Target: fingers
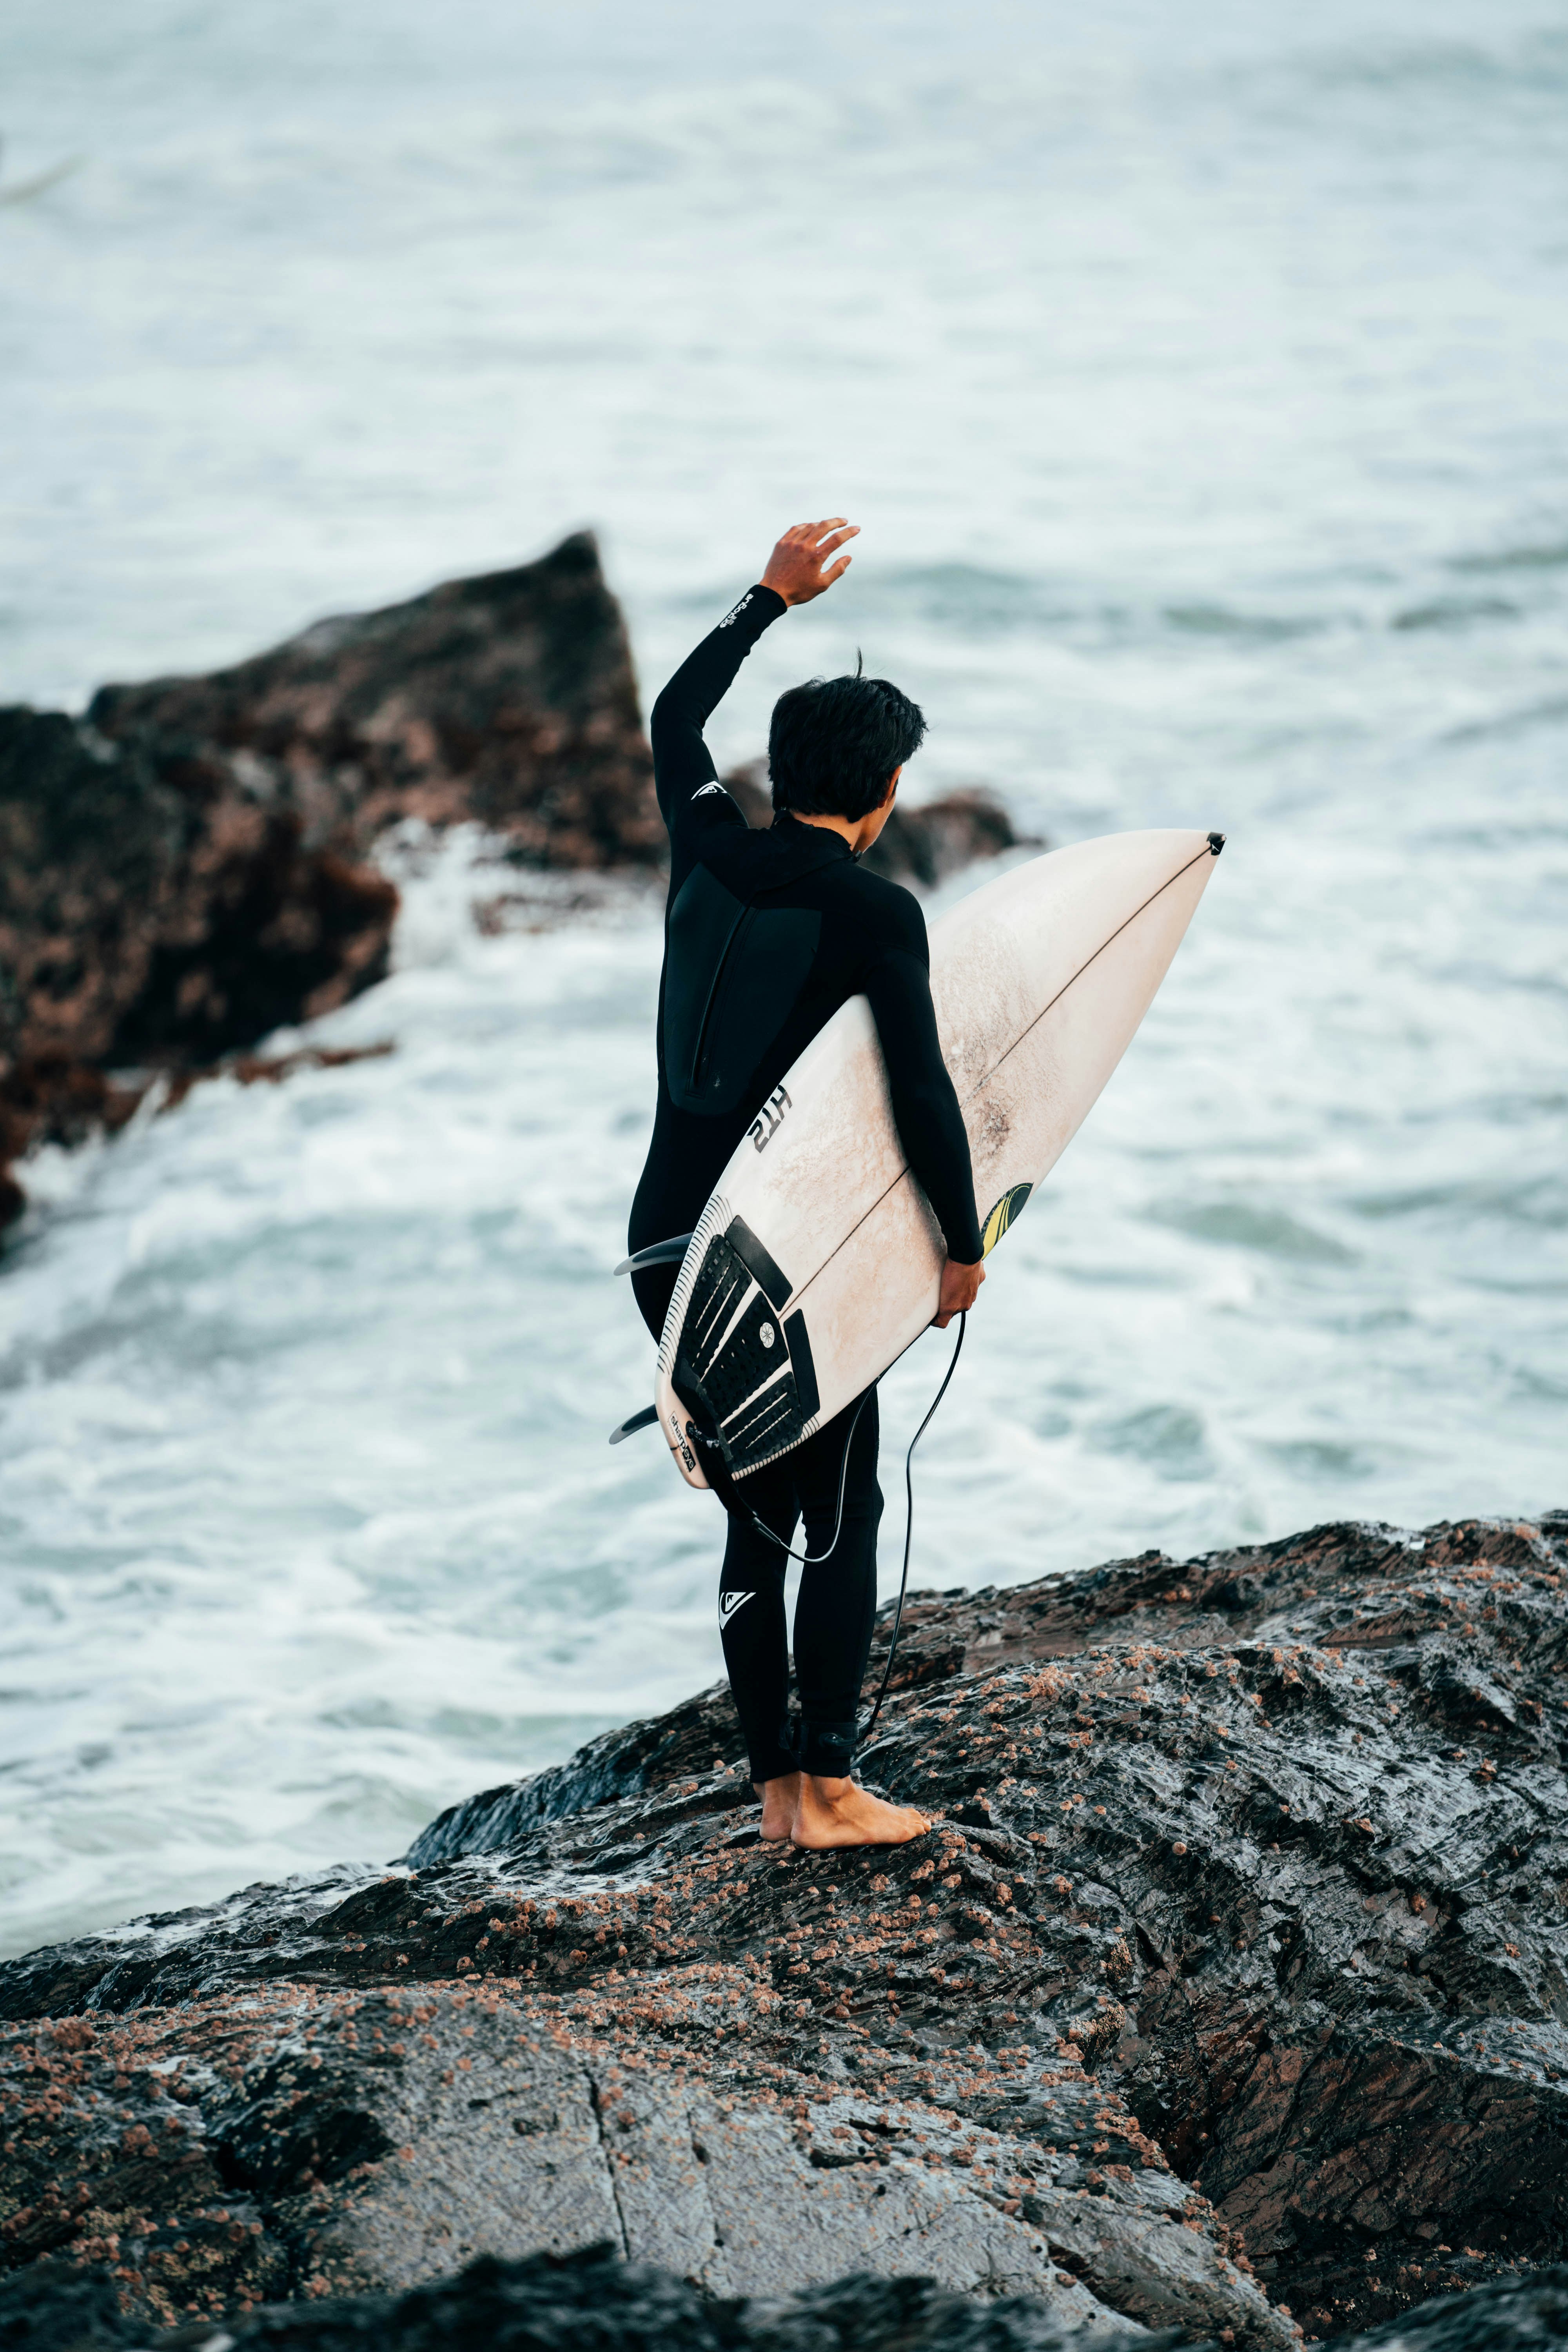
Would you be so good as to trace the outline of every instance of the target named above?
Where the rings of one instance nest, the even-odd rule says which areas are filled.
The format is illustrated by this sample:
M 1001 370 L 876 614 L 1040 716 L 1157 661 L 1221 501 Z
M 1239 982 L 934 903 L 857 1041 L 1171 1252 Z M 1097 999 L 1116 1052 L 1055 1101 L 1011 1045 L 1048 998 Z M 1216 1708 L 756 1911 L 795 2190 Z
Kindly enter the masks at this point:
M 978 1262 L 969 1266 L 950 1259 L 944 1265 L 939 1296 L 938 1312 L 932 1318 L 933 1327 L 945 1331 L 954 1315 L 970 1311 L 976 1303 L 979 1288 L 986 1278 L 985 1268 Z
M 790 605 L 813 600 L 841 578 L 848 567 L 849 557 L 837 555 L 837 551 L 860 531 L 842 516 L 792 526 L 781 535 L 762 577 L 764 584 L 773 588 Z

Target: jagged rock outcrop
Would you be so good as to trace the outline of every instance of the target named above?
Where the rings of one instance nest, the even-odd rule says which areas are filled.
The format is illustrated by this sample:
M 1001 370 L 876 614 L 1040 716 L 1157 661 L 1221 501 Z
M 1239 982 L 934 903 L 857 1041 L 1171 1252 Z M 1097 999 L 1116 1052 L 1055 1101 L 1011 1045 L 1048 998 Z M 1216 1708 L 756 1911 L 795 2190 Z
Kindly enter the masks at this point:
M 0 1226 L 20 1213 L 23 1195 L 7 1165 L 44 1140 L 68 1142 L 123 1125 L 143 1091 L 106 1075 L 125 1065 L 202 1066 L 288 1022 L 326 1012 L 384 973 L 398 894 L 381 875 L 306 838 L 303 815 L 234 778 L 222 762 L 183 744 L 147 739 L 119 746 L 63 714 L 0 709 Z
M 1568 1809 L 1561 1679 L 1568 1665 L 1568 1514 L 1537 1524 L 1468 1521 L 1414 1534 L 1349 1525 L 1179 1565 L 1153 1553 L 1074 1581 L 914 1599 L 868 1779 L 943 1816 L 932 1836 L 896 1852 L 800 1856 L 761 1847 L 723 1692 L 592 1743 L 568 1764 L 452 1808 L 387 1872 L 337 1870 L 47 1950 L 0 1967 L 0 2091 L 12 2118 L 0 2163 L 10 2256 L 109 2262 L 132 2307 L 170 2315 L 267 2297 L 411 2285 L 476 2253 L 567 2252 L 599 2237 L 725 2295 L 790 2293 L 848 2269 L 932 2273 L 949 2287 L 1032 2294 L 1065 2322 L 1115 2318 L 1260 2346 L 1339 2333 L 1562 2255 L 1568 2239 Z
M 394 822 L 412 815 L 439 825 L 469 819 L 509 836 L 518 853 L 539 866 L 573 868 L 658 864 L 666 855 L 626 633 L 591 534 L 577 532 L 537 562 L 450 583 L 393 607 L 322 620 L 275 649 L 209 676 L 101 688 L 87 713 L 92 727 L 118 743 L 184 743 L 302 816 L 309 839 L 360 853 Z
M 1044 848 L 1043 842 L 1017 835 L 1005 805 L 992 793 L 977 787 L 963 789 L 920 804 L 899 802 L 877 842 L 862 856 L 867 868 L 907 885 L 931 887 L 969 865 L 1016 847 Z M 723 780 L 752 827 L 765 827 L 772 823 L 773 812 L 766 759 L 757 759 L 730 772 Z
M 210 677 L 102 688 L 83 720 L 23 709 L 0 710 L 0 1227 L 20 1214 L 24 1196 L 9 1167 L 33 1147 L 122 1126 L 144 1089 L 105 1076 L 130 1066 L 190 1072 L 333 1007 L 384 974 L 398 893 L 364 858 L 378 835 L 400 818 L 474 819 L 508 836 L 517 857 L 544 866 L 652 866 L 664 850 L 626 632 L 590 537 L 580 533 L 537 563 L 445 586 L 384 612 L 327 620 L 271 652 Z
M 307 846 L 300 814 L 233 783 L 220 764 L 165 742 L 117 747 L 61 714 L 0 712 L 0 1054 L 10 1066 L 213 1059 L 285 1022 L 331 1009 L 383 972 L 396 894 L 389 883 L 329 850 Z

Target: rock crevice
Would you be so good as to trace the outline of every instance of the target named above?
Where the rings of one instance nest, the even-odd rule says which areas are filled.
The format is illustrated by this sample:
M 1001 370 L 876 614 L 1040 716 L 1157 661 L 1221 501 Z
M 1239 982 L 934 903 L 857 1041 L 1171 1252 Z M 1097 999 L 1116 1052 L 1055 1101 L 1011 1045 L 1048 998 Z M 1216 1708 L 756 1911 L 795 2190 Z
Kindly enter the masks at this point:
M 1568 1518 L 1397 1530 L 1349 1525 L 1183 1564 L 1153 1553 L 1068 1581 L 914 1599 L 868 1778 L 940 1815 L 933 1835 L 895 1852 L 796 1856 L 761 1845 L 728 1695 L 715 1689 L 529 1780 L 449 1809 L 390 1871 L 337 1871 L 35 1954 L 0 1968 L 5 2098 L 18 2122 L 1 2166 L 12 2259 L 109 2259 L 134 2309 L 228 2308 L 242 2295 L 405 2289 L 486 2251 L 517 2260 L 604 2241 L 725 2295 L 793 2294 L 847 2269 L 931 2273 L 963 2293 L 1029 2294 L 1074 2326 L 1117 2320 L 1261 2347 L 1391 2320 L 1409 2306 L 1560 2257 L 1568 2233 L 1568 1836 L 1560 1678 L 1568 1665 Z
M 722 2294 L 789 2294 L 850 2267 L 929 2273 L 967 2294 L 1031 2294 L 1079 2325 L 1111 2317 L 1261 2346 L 1380 2322 L 1421 2301 L 1559 2256 L 1568 2230 L 1568 1990 L 1563 1980 L 1568 1828 L 1558 1679 L 1568 1665 L 1568 1518 L 1399 1530 L 1344 1526 L 1178 1565 L 1155 1552 L 1068 1582 L 914 1598 L 868 1779 L 942 1816 L 931 1837 L 885 1853 L 795 1855 L 762 1846 L 724 1690 L 590 1744 L 568 1763 L 448 1810 L 391 1871 L 342 1870 L 30 1956 L 0 1969 L 8 2105 L 22 2120 L 4 2158 L 13 2258 L 112 2252 L 131 2305 L 162 2311 L 181 2241 L 195 2295 L 406 2287 L 486 2250 L 512 2259 L 605 2241 Z

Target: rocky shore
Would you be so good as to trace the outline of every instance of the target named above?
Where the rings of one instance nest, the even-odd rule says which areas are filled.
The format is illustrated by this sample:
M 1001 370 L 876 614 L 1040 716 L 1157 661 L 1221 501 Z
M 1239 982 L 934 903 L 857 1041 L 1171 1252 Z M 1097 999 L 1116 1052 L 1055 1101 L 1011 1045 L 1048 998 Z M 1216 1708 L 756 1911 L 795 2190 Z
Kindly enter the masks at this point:
M 1568 1835 L 1562 1708 L 1568 1658 L 1568 1514 L 1537 1524 L 1467 1521 L 1418 1534 L 1348 1524 L 1181 1564 L 1152 1553 L 1074 1581 L 915 1598 L 867 1779 L 941 1815 L 932 1835 L 898 1852 L 803 1856 L 763 1847 L 721 1689 L 442 1814 L 396 1865 L 334 1870 L 36 1953 L 0 1968 L 0 2231 L 18 2326 L 78 2294 L 79 2342 L 240 2342 L 963 2347 L 1156 2340 L 1262 2347 L 1386 2329 L 1376 2340 L 1439 2347 L 1542 2341 L 1562 2333 L 1568 2228 Z
M 119 1129 L 154 1084 L 226 1066 L 273 1030 L 330 1011 L 385 974 L 399 894 L 374 860 L 377 842 L 404 820 L 480 824 L 519 867 L 553 873 L 656 872 L 666 852 L 627 634 L 591 536 L 580 532 L 533 564 L 451 583 L 392 608 L 322 621 L 272 651 L 211 676 L 102 687 L 84 716 L 0 708 L 0 1230 L 26 1205 L 14 1168 L 36 1146 Z M 967 860 L 1013 845 L 1006 813 L 988 794 L 968 793 L 900 814 L 880 856 L 883 870 L 929 884 Z

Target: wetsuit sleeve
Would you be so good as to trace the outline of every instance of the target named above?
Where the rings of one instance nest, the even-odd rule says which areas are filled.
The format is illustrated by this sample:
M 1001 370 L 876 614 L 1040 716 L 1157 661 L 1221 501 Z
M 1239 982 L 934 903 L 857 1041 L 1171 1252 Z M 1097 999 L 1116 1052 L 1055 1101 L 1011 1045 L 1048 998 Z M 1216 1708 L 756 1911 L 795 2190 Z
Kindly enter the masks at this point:
M 674 844 L 691 824 L 746 822 L 737 805 L 717 782 L 715 767 L 702 730 L 763 631 L 788 609 L 776 592 L 758 584 L 751 588 L 684 662 L 658 698 L 651 715 L 650 730 L 658 804 Z
M 967 1135 L 952 1082 L 942 1059 L 929 982 L 929 960 L 923 918 L 911 899 L 912 923 L 901 927 L 899 940 L 885 946 L 867 974 L 865 987 L 876 1020 L 888 1071 L 893 1116 L 909 1164 L 923 1188 L 943 1234 L 950 1258 L 973 1265 L 983 1255 Z

